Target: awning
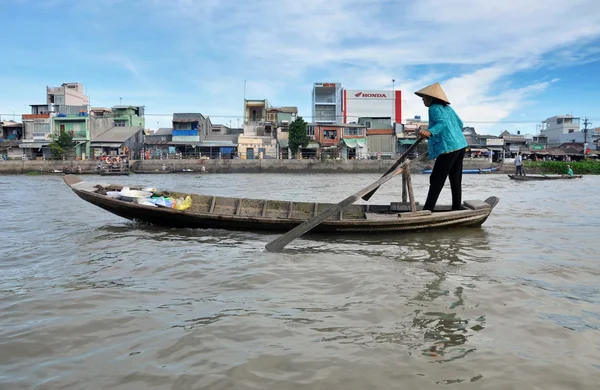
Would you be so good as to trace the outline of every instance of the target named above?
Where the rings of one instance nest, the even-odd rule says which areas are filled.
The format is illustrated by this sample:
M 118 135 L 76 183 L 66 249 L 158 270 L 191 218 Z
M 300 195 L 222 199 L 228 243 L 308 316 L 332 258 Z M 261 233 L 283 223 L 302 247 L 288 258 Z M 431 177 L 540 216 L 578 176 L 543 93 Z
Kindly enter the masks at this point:
M 122 143 L 96 143 L 92 142 L 91 144 L 91 148 L 98 148 L 102 147 L 113 148 L 118 148 L 122 146 Z
M 345 143 L 347 147 L 352 148 L 360 147 L 361 148 L 366 148 L 366 138 L 345 138 L 341 141 Z
M 21 148 L 25 148 L 30 149 L 28 148 L 34 149 L 38 149 L 49 145 L 49 143 L 37 143 L 33 142 L 35 143 L 23 143 L 19 144 L 20 149 Z
M 302 149 L 318 149 L 320 148 L 320 144 L 316 142 L 310 141 L 307 146 Z
M 281 148 L 288 148 L 289 146 L 289 140 L 287 139 L 283 139 L 278 141 Z
M 411 145 L 415 143 L 416 141 L 416 139 L 400 139 L 398 140 L 399 144 L 404 145 Z
M 226 140 L 220 141 L 211 141 L 205 140 L 201 142 L 199 146 L 202 147 L 233 147 L 237 146 L 237 145 L 230 141 L 224 141 Z

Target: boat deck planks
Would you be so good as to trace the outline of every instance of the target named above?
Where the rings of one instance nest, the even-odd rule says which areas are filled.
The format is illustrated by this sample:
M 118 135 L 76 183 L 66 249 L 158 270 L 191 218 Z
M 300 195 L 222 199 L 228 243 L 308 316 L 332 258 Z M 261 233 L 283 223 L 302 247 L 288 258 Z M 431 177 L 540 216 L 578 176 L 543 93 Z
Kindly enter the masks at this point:
M 99 187 L 119 190 L 123 185 L 86 182 L 74 175 L 66 175 L 63 180 L 80 198 L 114 214 L 127 219 L 140 221 L 162 226 L 198 228 L 218 228 L 234 230 L 263 230 L 286 231 L 336 205 L 331 203 L 304 202 L 215 196 L 169 191 L 170 198 L 184 198 L 189 195 L 192 200 L 192 207 L 183 211 L 169 208 L 148 206 L 112 198 L 97 192 Z M 315 232 L 361 232 L 365 234 L 390 231 L 398 231 L 469 226 L 479 226 L 485 222 L 498 202 L 498 198 L 493 196 L 484 200 L 465 200 L 462 210 L 452 211 L 449 205 L 436 206 L 435 212 L 423 211 L 421 206 L 416 202 L 414 212 L 409 202 L 393 202 L 389 204 L 352 204 L 330 217 L 315 228 Z M 133 190 L 143 186 L 129 186 Z

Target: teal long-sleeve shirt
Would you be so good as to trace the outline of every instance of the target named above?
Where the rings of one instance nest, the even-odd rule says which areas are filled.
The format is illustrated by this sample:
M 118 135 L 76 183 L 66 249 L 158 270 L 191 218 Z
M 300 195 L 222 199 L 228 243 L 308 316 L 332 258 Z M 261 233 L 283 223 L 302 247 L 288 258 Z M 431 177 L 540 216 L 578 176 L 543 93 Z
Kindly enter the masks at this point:
M 456 113 L 449 105 L 434 104 L 429 107 L 428 113 L 429 119 L 429 125 L 428 130 L 432 133 L 428 140 L 428 144 L 429 158 L 433 160 L 441 154 L 452 152 L 469 146 L 462 132 L 463 122 Z

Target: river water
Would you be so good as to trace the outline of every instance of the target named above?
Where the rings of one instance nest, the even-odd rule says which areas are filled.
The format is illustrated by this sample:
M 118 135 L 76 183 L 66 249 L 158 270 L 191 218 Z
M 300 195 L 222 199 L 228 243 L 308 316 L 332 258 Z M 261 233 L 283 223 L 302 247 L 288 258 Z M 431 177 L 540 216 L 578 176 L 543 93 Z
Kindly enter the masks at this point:
M 264 245 L 278 236 L 264 233 L 165 229 L 136 224 L 112 215 L 76 197 L 58 176 L 0 176 L 2 239 L 0 253 L 0 389 L 430 389 L 442 386 L 465 389 L 597 389 L 600 381 L 600 271 L 599 259 L 600 209 L 597 193 L 600 176 L 586 176 L 582 180 L 522 183 L 510 181 L 506 175 L 464 175 L 464 199 L 480 199 L 498 195 L 500 202 L 482 228 L 377 236 L 305 236 L 291 243 L 282 254 L 264 252 Z M 107 178 L 112 182 L 134 184 L 228 196 L 337 202 L 380 177 L 374 174 L 180 174 Z M 399 201 L 400 178 L 380 188 L 371 203 Z M 424 203 L 429 176 L 412 176 L 417 200 Z M 439 203 L 450 203 L 450 190 L 446 186 Z M 107 177 L 85 176 L 106 183 Z

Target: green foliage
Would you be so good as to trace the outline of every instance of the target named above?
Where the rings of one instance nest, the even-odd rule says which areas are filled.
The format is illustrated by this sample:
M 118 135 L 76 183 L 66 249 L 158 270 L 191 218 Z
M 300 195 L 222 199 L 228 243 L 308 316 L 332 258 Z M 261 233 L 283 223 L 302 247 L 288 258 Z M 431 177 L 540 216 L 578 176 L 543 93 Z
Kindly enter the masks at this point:
M 525 170 L 530 169 L 534 169 L 537 171 L 545 173 L 562 174 L 567 174 L 567 165 L 570 164 L 574 174 L 600 174 L 600 161 L 585 160 L 578 162 L 546 161 L 525 161 L 524 164 Z
M 49 145 L 52 154 L 54 159 L 60 160 L 66 157 L 69 152 L 71 152 L 76 143 L 73 140 L 73 134 L 64 130 L 60 130 L 60 134 L 52 136 L 53 140 Z
M 309 139 L 307 133 L 307 125 L 302 117 L 298 116 L 297 119 L 292 122 L 289 127 L 289 132 L 288 137 L 289 147 L 291 151 L 292 155 L 296 156 L 300 147 L 305 147 L 309 144 Z

